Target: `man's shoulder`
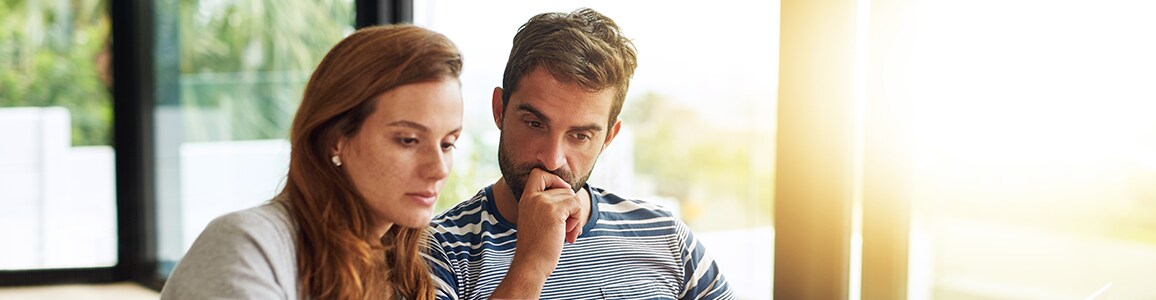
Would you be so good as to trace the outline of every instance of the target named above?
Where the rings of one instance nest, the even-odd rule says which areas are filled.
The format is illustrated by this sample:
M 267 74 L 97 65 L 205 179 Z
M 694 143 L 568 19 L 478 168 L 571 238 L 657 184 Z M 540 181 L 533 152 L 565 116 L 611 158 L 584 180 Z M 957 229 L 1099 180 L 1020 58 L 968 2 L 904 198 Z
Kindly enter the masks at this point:
M 624 219 L 635 219 L 668 218 L 677 219 L 671 209 L 655 202 L 641 199 L 630 199 L 598 187 L 590 186 L 590 192 L 599 198 L 599 212 L 603 214 L 615 214 Z
M 440 226 L 453 226 L 461 224 L 478 222 L 481 215 L 486 209 L 489 200 L 487 196 L 484 188 L 472 197 L 464 201 L 458 203 L 441 213 L 431 219 L 431 226 L 437 227 Z
M 512 240 L 516 238 L 513 227 L 506 224 L 493 214 L 492 199 L 490 199 L 489 188 L 485 188 L 472 198 L 457 204 L 446 211 L 431 219 L 430 225 L 427 229 L 427 246 L 434 247 L 445 247 L 444 251 L 452 253 L 471 253 L 481 247 L 492 249 L 513 248 Z

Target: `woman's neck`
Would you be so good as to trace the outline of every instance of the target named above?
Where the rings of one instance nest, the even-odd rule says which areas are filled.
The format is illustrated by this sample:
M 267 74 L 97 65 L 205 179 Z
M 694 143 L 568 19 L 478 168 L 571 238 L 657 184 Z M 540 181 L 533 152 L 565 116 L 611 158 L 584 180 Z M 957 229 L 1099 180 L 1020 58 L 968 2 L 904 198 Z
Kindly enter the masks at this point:
M 375 226 L 374 236 L 378 237 L 380 241 L 394 224 L 392 223 L 386 223 L 384 224 L 377 224 L 373 225 Z

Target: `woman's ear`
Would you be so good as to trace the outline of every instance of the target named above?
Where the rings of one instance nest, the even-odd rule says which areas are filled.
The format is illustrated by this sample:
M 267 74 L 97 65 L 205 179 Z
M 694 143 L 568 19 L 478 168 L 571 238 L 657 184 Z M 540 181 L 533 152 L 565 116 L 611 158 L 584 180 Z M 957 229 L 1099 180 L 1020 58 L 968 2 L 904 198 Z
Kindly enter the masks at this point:
M 331 150 L 331 155 L 340 155 L 343 149 L 347 139 L 343 136 L 339 136 L 336 142 Z
M 333 147 L 330 158 L 332 163 L 336 166 L 340 167 L 343 164 L 341 158 L 342 151 L 345 147 L 345 144 L 347 140 L 345 136 L 340 136 Z

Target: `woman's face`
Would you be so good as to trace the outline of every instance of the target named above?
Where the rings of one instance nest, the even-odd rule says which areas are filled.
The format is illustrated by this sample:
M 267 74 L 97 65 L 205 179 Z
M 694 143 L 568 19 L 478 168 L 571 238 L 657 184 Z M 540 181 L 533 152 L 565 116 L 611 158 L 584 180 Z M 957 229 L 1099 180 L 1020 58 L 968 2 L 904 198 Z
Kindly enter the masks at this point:
M 426 227 L 431 217 L 433 206 L 452 166 L 452 151 L 461 131 L 463 110 L 460 83 L 455 79 L 443 79 L 436 81 L 404 85 L 393 89 L 377 97 L 375 110 L 368 117 L 355 135 L 341 138 L 335 150 L 342 163 L 341 168 L 345 170 L 356 188 L 365 199 L 375 219 L 375 226 L 387 229 L 394 224 L 411 228 Z

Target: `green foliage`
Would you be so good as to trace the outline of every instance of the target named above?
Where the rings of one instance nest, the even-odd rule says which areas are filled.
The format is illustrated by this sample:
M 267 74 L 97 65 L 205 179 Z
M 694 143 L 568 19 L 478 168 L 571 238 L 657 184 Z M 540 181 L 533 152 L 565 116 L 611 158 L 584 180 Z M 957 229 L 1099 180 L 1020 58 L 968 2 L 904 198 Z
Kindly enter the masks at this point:
M 267 0 L 239 1 L 214 1 L 180 0 L 179 29 L 180 56 L 179 61 L 180 94 L 177 101 L 160 101 L 180 103 L 188 141 L 265 139 L 285 137 L 309 75 L 328 49 L 352 30 L 353 8 L 350 0 L 285 1 Z
M 157 0 L 157 23 L 163 25 L 157 28 L 158 102 L 161 106 L 179 104 L 183 113 L 187 141 L 263 139 L 284 137 L 309 74 L 330 47 L 352 30 L 353 10 L 352 0 L 283 1 L 271 0 L 234 1 Z M 111 82 L 110 23 L 106 0 L 0 1 L 0 69 L 0 107 L 33 106 L 62 106 L 71 112 L 73 145 L 110 145 L 112 119 Z
M 109 87 L 100 77 L 109 75 L 110 54 L 108 50 L 109 22 L 105 1 L 93 0 L 70 1 L 0 1 L 0 66 L 4 71 L 0 72 L 0 107 L 30 106 L 35 107 L 61 106 L 67 108 L 72 116 L 72 145 L 107 145 L 111 143 L 112 108 Z

